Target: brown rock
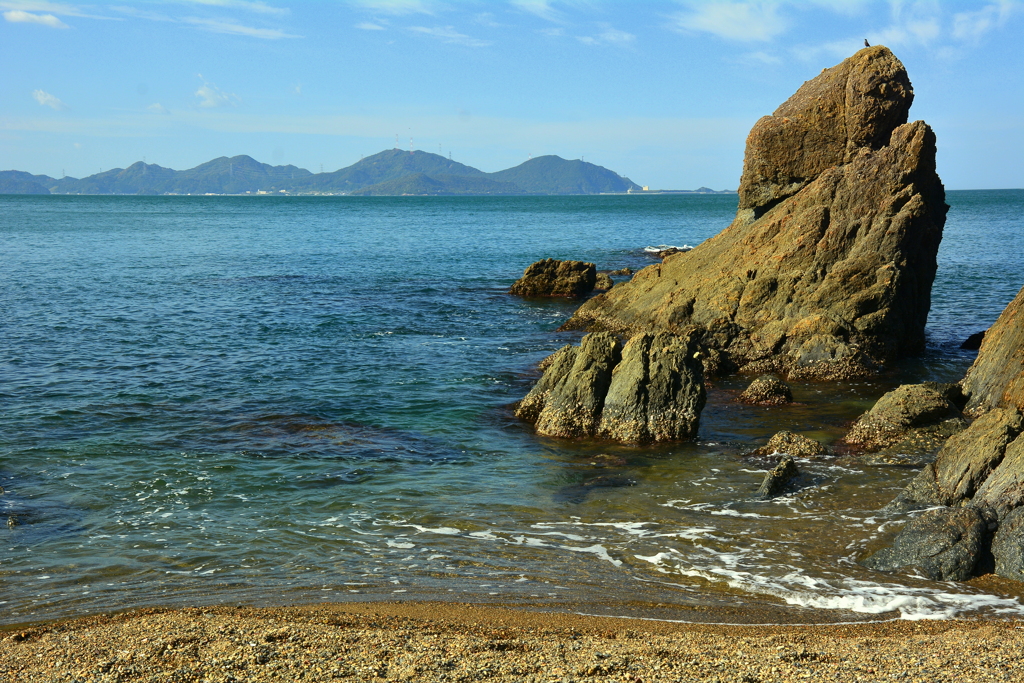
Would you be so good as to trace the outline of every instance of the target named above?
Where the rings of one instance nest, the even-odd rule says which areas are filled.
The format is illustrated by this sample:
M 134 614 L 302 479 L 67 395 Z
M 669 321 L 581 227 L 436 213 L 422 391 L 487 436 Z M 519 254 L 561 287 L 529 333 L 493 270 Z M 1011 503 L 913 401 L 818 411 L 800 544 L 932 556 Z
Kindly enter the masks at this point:
M 540 297 L 552 297 L 581 298 L 593 290 L 596 282 L 596 266 L 592 263 L 576 261 L 563 261 L 552 259 L 545 259 L 534 263 L 527 267 L 522 277 L 513 284 L 509 291 L 510 294 L 529 298 Z
M 778 496 L 790 482 L 800 475 L 799 471 L 792 457 L 785 455 L 775 467 L 767 473 L 754 497 L 764 500 Z
M 685 254 L 676 254 L 638 272 L 632 280 L 583 305 L 565 325 L 566 329 L 603 329 L 631 335 L 639 331 L 666 330 L 727 354 L 732 365 L 798 377 L 837 379 L 867 374 L 878 364 L 921 351 L 945 213 L 944 190 L 935 170 L 935 137 L 924 122 L 903 123 L 912 95 L 903 65 L 884 47 L 865 49 L 806 84 L 766 124 L 759 123 L 748 142 L 739 213 L 729 228 Z
M 600 436 L 628 443 L 644 443 L 685 439 L 696 436 L 700 415 L 707 400 L 701 363 L 694 357 L 697 348 L 689 340 L 661 333 L 639 335 L 630 340 L 623 349 L 621 362 L 615 367 L 604 405 L 599 431 Z
M 611 289 L 615 284 L 609 274 L 605 273 L 597 273 L 595 283 L 594 289 L 605 291 Z
M 753 451 L 750 455 L 761 456 L 769 456 L 781 453 L 797 458 L 806 458 L 824 455 L 828 455 L 828 449 L 818 441 L 784 430 L 772 436 L 766 445 Z
M 968 423 L 950 397 L 960 393 L 956 385 L 941 385 L 933 383 L 903 385 L 883 395 L 869 411 L 860 417 L 844 438 L 844 442 L 871 452 L 893 447 L 902 450 L 934 450 L 951 435 L 967 428 Z
M 966 411 L 976 414 L 992 408 L 1011 406 L 1024 412 L 1024 289 L 1022 289 L 985 334 L 977 357 L 962 383 L 964 393 L 969 396 Z
M 579 347 L 566 346 L 553 355 L 541 379 L 517 407 L 516 416 L 535 423 L 538 434 L 559 437 L 602 437 L 630 443 L 643 443 L 690 438 L 696 434 L 706 397 L 701 365 L 693 342 L 666 334 L 642 334 L 630 340 L 624 348 L 610 333 L 591 333 L 584 337 Z
M 792 402 L 793 398 L 790 387 L 774 375 L 762 375 L 754 380 L 737 399 L 742 402 L 757 405 L 780 405 Z

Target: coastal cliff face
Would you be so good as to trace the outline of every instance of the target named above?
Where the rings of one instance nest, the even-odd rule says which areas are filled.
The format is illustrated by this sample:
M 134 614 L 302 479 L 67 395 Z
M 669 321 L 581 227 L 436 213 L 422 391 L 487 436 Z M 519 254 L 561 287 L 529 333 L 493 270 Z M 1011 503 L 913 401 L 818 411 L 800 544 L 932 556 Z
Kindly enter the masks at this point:
M 1017 580 L 1024 580 L 1024 506 L 1024 292 L 1023 288 L 986 335 L 978 356 L 960 386 L 967 399 L 967 412 L 978 417 L 967 429 L 950 437 L 938 454 L 934 463 L 927 465 L 889 507 L 898 510 L 947 505 L 932 515 L 937 523 L 944 524 L 962 508 L 968 508 L 991 521 L 986 524 L 993 534 L 981 536 L 975 545 L 982 551 L 990 544 L 997 574 Z M 910 554 L 887 549 L 864 561 L 868 565 L 888 569 L 921 565 L 941 550 L 939 541 L 928 540 Z M 907 526 L 895 539 L 894 549 L 906 546 L 910 537 L 932 538 L 933 528 L 922 517 Z M 966 578 L 974 568 L 973 564 L 954 573 L 937 573 L 938 578 Z M 879 567 L 877 557 L 896 559 Z
M 725 369 L 780 373 L 792 377 L 834 379 L 868 374 L 880 364 L 922 350 L 937 252 L 946 215 L 943 186 L 935 171 L 935 136 L 924 122 L 905 123 L 914 94 L 903 65 L 886 47 L 867 48 L 807 82 L 772 115 L 759 120 L 748 137 L 737 217 L 726 230 L 689 252 L 676 254 L 637 273 L 632 280 L 586 302 L 563 327 L 607 331 L 628 337 L 640 332 L 662 331 L 689 338 L 724 357 L 708 354 Z

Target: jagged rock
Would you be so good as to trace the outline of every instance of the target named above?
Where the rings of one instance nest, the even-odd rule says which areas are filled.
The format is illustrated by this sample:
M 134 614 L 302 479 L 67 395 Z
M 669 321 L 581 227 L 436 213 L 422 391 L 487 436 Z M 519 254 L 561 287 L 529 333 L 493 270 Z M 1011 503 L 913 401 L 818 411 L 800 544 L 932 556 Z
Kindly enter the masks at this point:
M 903 510 L 936 505 L 961 505 L 973 499 L 987 478 L 1003 460 L 1008 446 L 1024 431 L 1024 415 L 1013 409 L 995 409 L 983 415 L 963 431 L 950 437 L 938 454 L 934 463 L 926 465 L 915 479 L 890 505 L 890 509 Z
M 638 272 L 631 280 L 583 304 L 564 328 L 606 330 L 628 335 L 662 329 L 682 336 L 693 336 L 701 346 L 725 352 L 729 364 L 758 372 L 775 372 L 792 377 L 838 379 L 866 374 L 882 363 L 923 350 L 925 325 L 946 209 L 943 187 L 935 171 L 935 136 L 924 122 L 904 123 L 913 96 L 903 65 L 884 47 L 867 48 L 806 84 L 771 117 L 760 120 L 749 137 L 737 217 L 727 229 L 684 254 L 675 254 Z
M 1019 581 L 1024 581 L 1024 508 L 1017 508 L 1003 519 L 992 541 L 991 549 L 995 562 L 995 573 L 1000 576 Z
M 793 398 L 790 387 L 774 375 L 762 375 L 754 380 L 743 393 L 739 396 L 738 400 L 745 403 L 760 405 L 780 405 L 792 402 Z
M 992 408 L 1011 406 L 1024 412 L 1024 287 L 1004 310 L 992 327 L 986 332 L 977 357 L 961 384 L 965 394 L 969 397 L 966 409 L 967 413 L 976 414 Z
M 828 449 L 818 441 L 784 430 L 773 435 L 766 445 L 753 451 L 750 455 L 761 456 L 769 456 L 779 453 L 786 454 L 795 458 L 809 458 L 828 454 Z
M 791 481 L 800 475 L 800 473 L 792 457 L 787 456 L 782 458 L 776 466 L 766 474 L 764 479 L 755 496 L 757 498 L 763 500 L 773 498 L 780 494 Z
M 642 334 L 630 340 L 624 348 L 614 336 L 608 333 L 591 333 L 584 337 L 579 347 L 566 346 L 553 355 L 541 379 L 517 407 L 516 416 L 536 423 L 537 432 L 548 436 L 565 437 L 599 436 L 620 441 L 641 443 L 689 438 L 695 436 L 706 397 L 700 361 L 694 357 L 696 348 L 692 341 L 665 334 Z
M 981 331 L 970 335 L 960 346 L 959 348 L 963 350 L 979 350 L 984 339 L 985 331 Z
M 611 277 L 606 273 L 597 273 L 594 288 L 596 290 L 600 290 L 605 291 L 611 289 L 615 284 Z
M 514 295 L 532 298 L 539 297 L 552 297 L 581 298 L 593 290 L 596 283 L 596 266 L 592 263 L 577 261 L 562 261 L 554 259 L 545 259 L 534 263 L 526 268 L 522 277 L 513 284 L 508 293 Z
M 623 349 L 621 362 L 614 368 L 598 432 L 603 437 L 631 443 L 643 443 L 683 439 L 695 437 L 706 398 L 701 362 L 694 358 L 696 347 L 688 340 L 662 333 L 638 335 L 630 340 Z
M 579 347 L 568 347 L 556 357 L 535 387 L 520 405 L 516 415 L 527 420 L 535 413 L 537 432 L 544 435 L 562 437 L 581 437 L 594 435 L 600 420 L 604 399 L 611 381 L 612 370 L 620 359 L 621 345 L 617 338 L 606 332 L 585 335 Z
M 615 276 L 632 276 L 634 271 L 630 267 L 625 267 L 618 270 L 612 271 L 608 274 Z
M 862 415 L 844 438 L 844 442 L 871 452 L 889 448 L 902 451 L 934 451 L 950 436 L 967 428 L 968 424 L 956 403 L 963 405 L 963 397 L 956 384 L 923 383 L 925 384 L 903 385 L 883 395 L 868 412 Z
M 1000 518 L 1004 517 L 1011 511 L 1024 505 L 1024 482 L 1021 477 L 1024 472 L 1024 432 L 1006 446 L 1003 458 L 980 487 L 974 497 L 975 503 L 994 509 Z
M 984 550 L 988 527 L 988 522 L 979 510 L 972 508 L 940 508 L 922 513 L 920 517 L 910 521 L 896 537 L 892 547 L 882 549 L 862 562 L 864 566 L 881 571 L 895 571 L 911 567 L 918 568 L 930 579 L 963 581 L 971 577 Z

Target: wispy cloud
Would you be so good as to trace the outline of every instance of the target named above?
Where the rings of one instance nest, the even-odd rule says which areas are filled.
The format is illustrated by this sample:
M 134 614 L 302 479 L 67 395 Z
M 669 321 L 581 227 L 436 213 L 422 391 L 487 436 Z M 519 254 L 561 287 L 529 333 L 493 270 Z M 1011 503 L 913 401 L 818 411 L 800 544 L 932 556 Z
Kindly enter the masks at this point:
M 522 11 L 532 14 L 546 20 L 554 22 L 563 22 L 563 17 L 562 13 L 555 9 L 548 0 L 512 0 L 511 5 Z
M 691 2 L 690 8 L 672 16 L 673 26 L 679 30 L 710 33 L 725 39 L 743 42 L 769 41 L 781 34 L 787 29 L 787 22 L 780 16 L 778 4 L 774 2 L 750 1 L 752 2 Z
M 215 85 L 205 80 L 200 73 L 199 78 L 203 80 L 203 84 L 194 94 L 201 99 L 199 106 L 206 108 L 212 108 L 229 105 L 234 106 L 240 102 L 240 98 L 234 94 L 224 92 Z
M 32 95 L 37 102 L 43 106 L 47 106 L 55 110 L 62 111 L 67 110 L 70 108 L 57 97 L 40 89 L 32 91 Z
M 430 36 L 438 39 L 445 43 L 454 44 L 477 48 L 490 46 L 493 42 L 476 38 L 457 32 L 453 26 L 437 27 L 412 26 L 408 30 L 418 33 Z
M 971 12 L 962 12 L 954 15 L 952 33 L 953 37 L 964 42 L 974 42 L 980 39 L 983 35 L 996 28 L 1001 27 L 1018 8 L 1017 3 L 1007 0 L 1003 0 L 988 5 L 977 11 Z
M 144 19 L 153 21 L 172 22 L 177 20 L 165 14 L 140 9 L 135 7 L 127 6 L 109 6 L 109 10 L 135 18 Z
M 52 15 L 100 19 L 111 19 L 112 17 L 94 15 L 83 11 L 83 7 L 45 0 L 0 0 L 0 10 L 30 13 L 44 13 Z
M 153 103 L 146 108 L 149 112 L 157 114 L 166 115 L 172 113 L 165 107 L 159 103 Z
M 258 28 L 243 25 L 230 20 L 189 17 L 182 20 L 186 23 L 194 25 L 204 30 L 219 33 L 234 35 L 240 35 L 262 39 L 273 40 L 291 38 L 300 38 L 301 36 L 287 33 L 279 29 Z
M 398 15 L 421 14 L 434 15 L 435 11 L 433 4 L 424 0 L 352 0 L 351 4 L 364 9 L 379 13 Z
M 53 28 L 65 29 L 70 28 L 58 18 L 52 14 L 34 14 L 21 10 L 11 10 L 3 12 L 3 17 L 7 22 L 16 23 L 29 23 L 47 26 Z
M 189 4 L 193 4 L 211 6 L 229 9 L 239 9 L 262 14 L 284 15 L 289 13 L 289 9 L 276 7 L 269 5 L 264 2 L 244 0 L 178 0 Z
M 372 31 L 382 31 L 387 29 L 379 24 L 371 22 L 362 22 L 355 25 L 355 28 L 363 30 Z
M 622 46 L 631 44 L 635 39 L 635 35 L 610 27 L 606 27 L 602 32 L 594 36 L 577 36 L 577 40 L 586 45 L 599 46 L 603 45 Z

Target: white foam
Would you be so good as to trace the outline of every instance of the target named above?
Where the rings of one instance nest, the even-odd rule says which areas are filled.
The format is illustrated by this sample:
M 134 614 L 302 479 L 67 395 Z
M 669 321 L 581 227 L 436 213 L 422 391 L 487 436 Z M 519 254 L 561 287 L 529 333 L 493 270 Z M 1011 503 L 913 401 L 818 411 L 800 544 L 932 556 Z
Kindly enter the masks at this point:
M 399 542 L 388 539 L 385 543 L 390 547 L 404 549 L 410 549 L 415 547 L 415 544 L 407 542 Z
M 443 527 L 431 528 L 413 524 L 405 524 L 400 526 L 413 528 L 422 533 L 431 533 L 443 535 L 461 535 L 462 531 L 456 528 L 450 527 Z
M 609 562 L 615 566 L 621 566 L 623 561 L 614 559 L 603 545 L 596 544 L 588 547 L 579 547 L 564 545 L 557 547 L 574 552 L 586 553 L 590 553 L 595 555 L 601 559 Z

